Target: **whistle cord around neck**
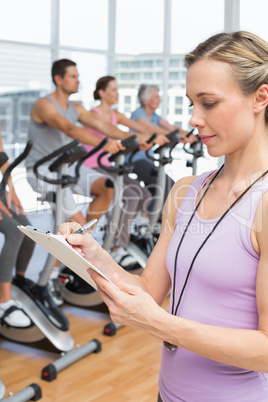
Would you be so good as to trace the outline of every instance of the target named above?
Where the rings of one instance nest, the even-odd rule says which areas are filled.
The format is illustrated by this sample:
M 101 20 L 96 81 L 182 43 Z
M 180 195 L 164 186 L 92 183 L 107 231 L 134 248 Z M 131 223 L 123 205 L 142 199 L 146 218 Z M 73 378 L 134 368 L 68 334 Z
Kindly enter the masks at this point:
M 222 169 L 224 164 L 218 171 L 209 184 L 206 190 L 200 199 L 185 229 L 180 242 L 177 249 L 175 257 L 174 266 L 173 290 L 172 311 L 172 315 L 176 315 L 185 289 L 191 272 L 195 261 L 199 253 L 207 241 L 215 231 L 220 223 L 228 213 L 254 185 L 265 176 L 268 172 L 268 170 L 266 171 L 244 190 L 244 191 L 231 205 L 223 214 L 219 219 L 211 231 L 200 246 L 193 258 L 192 262 L 190 266 L 183 286 L 177 303 L 175 311 L 174 310 L 175 289 L 176 285 L 175 281 L 176 279 L 177 264 L 178 254 L 181 247 L 182 242 L 186 234 L 186 232 L 200 204 L 208 190 Z
M 194 216 L 196 211 L 200 205 L 203 199 L 209 188 L 213 182 L 219 174 L 222 169 L 223 169 L 224 165 L 221 166 L 221 167 L 216 173 L 209 184 L 201 197 L 192 214 L 189 220 L 183 233 L 180 241 L 176 251 L 174 265 L 173 284 L 172 303 L 172 314 L 174 314 L 175 293 L 176 274 L 177 272 L 176 267 L 177 263 L 177 259 L 180 248 L 185 236 L 189 226 Z M 180 298 L 181 300 L 181 295 Z

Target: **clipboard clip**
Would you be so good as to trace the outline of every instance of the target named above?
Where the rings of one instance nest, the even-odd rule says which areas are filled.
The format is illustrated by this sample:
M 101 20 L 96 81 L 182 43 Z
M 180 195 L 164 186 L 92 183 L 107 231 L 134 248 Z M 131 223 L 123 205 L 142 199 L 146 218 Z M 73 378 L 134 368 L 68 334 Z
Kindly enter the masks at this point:
M 46 234 L 50 234 L 50 231 L 46 231 L 39 229 L 36 228 L 30 225 L 26 225 L 26 228 L 37 232 L 40 233 Z

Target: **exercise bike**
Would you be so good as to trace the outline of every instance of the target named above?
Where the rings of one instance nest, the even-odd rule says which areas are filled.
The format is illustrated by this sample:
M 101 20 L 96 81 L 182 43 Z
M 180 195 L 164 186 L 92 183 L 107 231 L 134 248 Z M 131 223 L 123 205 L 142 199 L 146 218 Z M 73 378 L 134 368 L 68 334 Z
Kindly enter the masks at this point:
M 125 159 L 125 155 L 134 150 L 138 149 L 139 143 L 135 140 L 136 136 L 134 135 L 122 141 L 122 145 L 126 148 L 125 149 L 109 157 L 109 159 L 114 165 L 107 167 L 102 164 L 102 159 L 107 153 L 105 152 L 101 153 L 98 158 L 99 166 L 109 174 L 114 173 L 113 180 L 114 195 L 111 207 L 106 216 L 107 221 L 103 228 L 103 248 L 108 251 L 111 249 L 116 231 L 114 230 L 118 225 L 120 215 L 122 199 L 123 180 L 124 174 L 128 174 L 133 170 L 133 165 L 124 163 Z M 90 307 L 104 303 L 99 297 L 95 289 L 74 273 L 67 267 L 60 268 L 62 280 L 60 278 L 61 289 L 61 293 L 65 301 L 77 306 L 84 307 Z M 66 275 L 66 279 L 70 276 L 71 280 L 65 280 L 64 275 Z M 94 230 L 98 229 L 98 224 L 97 224 Z M 94 232 L 91 234 L 94 236 Z
M 131 239 L 127 247 L 127 251 L 136 259 L 140 266 L 144 269 L 148 259 L 158 239 L 161 228 L 161 224 L 159 220 L 161 214 L 164 201 L 164 190 L 166 183 L 165 165 L 172 163 L 172 151 L 179 142 L 180 138 L 177 134 L 179 130 L 175 130 L 168 134 L 169 143 L 165 144 L 154 149 L 154 156 L 146 150 L 147 157 L 158 164 L 157 170 L 156 193 L 154 196 L 154 209 L 155 213 L 150 215 L 150 224 L 145 231 L 141 230 L 141 232 L 138 230 L 131 235 Z M 115 335 L 117 329 L 121 328 L 122 324 L 117 324 L 113 322 L 110 322 L 104 326 L 103 333 L 106 335 L 111 336 Z M 130 156 L 129 161 L 131 163 L 135 155 L 135 150 Z
M 153 213 L 150 214 L 149 223 L 145 230 L 142 228 L 136 228 L 132 234 L 131 239 L 127 247 L 128 252 L 135 258 L 140 265 L 144 268 L 159 236 L 161 228 L 160 218 L 164 202 L 164 191 L 167 177 L 165 173 L 165 165 L 172 163 L 172 151 L 178 143 L 181 138 L 177 135 L 179 130 L 175 130 L 170 133 L 167 136 L 169 143 L 153 148 L 153 156 L 150 151 L 145 151 L 148 158 L 158 165 L 155 169 L 156 177 L 155 192 L 153 200 Z M 135 155 L 134 151 L 129 159 L 130 163 L 131 163 Z
M 41 388 L 38 384 L 34 383 L 26 387 L 20 391 L 15 394 L 14 394 L 10 392 L 8 398 L 4 398 L 5 392 L 6 394 L 6 389 L 4 384 L 0 379 L 0 401 L 4 401 L 19 402 L 36 401 L 41 399 L 42 397 L 42 392 Z
M 164 192 L 160 190 L 165 188 L 166 181 L 165 166 L 172 163 L 173 159 L 172 152 L 179 142 L 178 130 L 175 130 L 168 134 L 166 138 L 169 138 L 170 142 L 162 146 L 155 148 L 153 156 L 147 152 L 146 153 L 148 158 L 158 164 L 157 171 L 156 189 L 154 209 L 157 212 L 150 218 L 150 230 L 142 233 L 137 232 L 131 236 L 131 240 L 127 248 L 128 252 L 136 258 L 137 260 L 144 268 L 151 253 L 158 239 L 161 229 L 161 224 L 160 220 L 164 199 Z M 193 175 L 196 175 L 197 163 L 197 159 L 204 156 L 203 149 L 203 145 L 199 136 L 196 136 L 198 141 L 191 144 L 189 149 L 186 144 L 183 146 L 183 150 L 194 157 L 186 162 L 186 167 L 193 167 Z M 117 330 L 123 326 L 111 321 L 103 328 L 103 334 L 109 336 L 114 336 Z M 135 152 L 130 156 L 130 161 L 134 158 Z M 189 133 L 192 134 L 193 130 Z
M 47 289 L 47 282 L 55 263 L 54 257 L 48 255 L 45 265 L 39 279 L 38 284 L 26 278 L 14 278 L 12 285 L 12 294 L 14 298 L 20 301 L 24 310 L 28 315 L 33 323 L 30 327 L 22 329 L 18 329 L 6 326 L 2 326 L 1 331 L 2 335 L 11 340 L 26 343 L 31 343 L 40 341 L 46 338 L 61 352 L 68 352 L 61 358 L 56 361 L 49 369 L 45 368 L 42 373 L 43 379 L 47 380 L 54 379 L 57 372 L 75 362 L 85 356 L 91 353 L 98 353 L 101 349 L 101 343 L 95 338 L 77 349 L 73 349 L 74 341 L 69 332 L 69 322 L 67 318 L 60 308 L 54 303 Z M 49 171 L 57 173 L 57 179 L 49 179 L 53 184 L 57 184 L 57 194 L 63 195 L 65 185 L 66 186 L 72 185 L 75 181 L 73 177 L 67 174 L 68 166 L 73 163 L 78 159 L 87 155 L 85 148 L 78 146 L 79 141 L 75 140 L 43 158 L 35 164 L 34 170 L 38 177 L 44 178 L 38 172 L 39 165 L 53 158 Z M 60 205 L 55 211 L 55 229 L 64 219 Z M 48 196 L 50 201 L 54 198 L 55 194 L 50 193 Z M 96 152 L 100 149 L 101 145 L 91 152 Z M 14 163 L 9 166 L 10 171 L 14 166 Z M 79 166 L 75 169 L 79 171 Z
M 15 394 L 12 394 L 12 400 L 16 402 L 22 402 L 32 400 L 37 400 L 41 399 L 42 394 L 40 386 L 36 384 L 32 384 Z M 3 195 L 5 192 L 5 188 L 9 177 L 13 169 L 26 158 L 30 151 L 32 147 L 32 143 L 33 142 L 29 141 L 26 146 L 22 154 L 17 158 L 14 161 L 7 169 L 4 174 L 0 186 L 0 195 Z M 6 390 L 4 383 L 0 379 L 0 400 L 6 400 L 4 397 Z M 5 152 L 0 152 L 0 168 L 7 162 L 8 158 Z M 1 334 L 1 327 L 0 332 Z
M 188 154 L 192 155 L 192 159 L 191 160 L 187 160 L 186 165 L 187 167 L 191 167 L 192 169 L 192 175 L 196 176 L 197 172 L 197 162 L 200 157 L 204 157 L 204 155 L 203 144 L 199 135 L 197 133 L 196 137 L 198 141 L 195 142 L 189 145 L 185 144 L 184 143 L 183 150 Z

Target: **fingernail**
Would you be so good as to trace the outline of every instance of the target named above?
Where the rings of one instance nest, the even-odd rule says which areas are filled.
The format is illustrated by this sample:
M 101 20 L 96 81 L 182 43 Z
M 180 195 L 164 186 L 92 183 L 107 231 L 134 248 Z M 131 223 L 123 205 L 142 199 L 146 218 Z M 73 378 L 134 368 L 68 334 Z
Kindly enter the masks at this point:
M 113 276 L 114 280 L 118 282 L 119 281 L 119 277 L 117 273 L 115 272 L 114 271 Z

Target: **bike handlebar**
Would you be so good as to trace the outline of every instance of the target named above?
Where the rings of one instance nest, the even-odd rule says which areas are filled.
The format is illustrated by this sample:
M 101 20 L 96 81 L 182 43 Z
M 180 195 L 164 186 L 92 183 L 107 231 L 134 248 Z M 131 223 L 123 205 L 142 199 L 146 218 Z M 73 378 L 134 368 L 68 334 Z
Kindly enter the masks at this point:
M 136 135 L 133 135 L 123 140 L 121 143 L 125 148 L 125 150 L 122 150 L 114 154 L 109 157 L 109 161 L 114 161 L 121 155 L 126 155 L 131 152 L 136 150 L 139 146 L 139 142 L 136 139 Z M 125 174 L 129 173 L 133 170 L 133 166 L 129 163 L 117 167 L 113 166 L 106 166 L 102 164 L 101 159 L 108 153 L 106 152 L 101 153 L 98 158 L 98 163 L 100 167 L 104 170 L 108 172 L 120 174 Z
M 203 144 L 199 135 L 198 134 L 194 136 L 198 139 L 198 141 L 191 144 L 189 148 L 186 147 L 186 144 L 184 144 L 183 148 L 185 152 L 191 155 L 193 155 L 193 157 L 198 158 L 204 156 L 203 149 Z
M 7 154 L 4 152 L 0 152 L 0 168 L 7 162 L 8 158 Z
M 178 143 L 180 139 L 180 138 L 177 134 L 179 133 L 179 129 L 177 129 L 173 131 L 166 135 L 166 139 L 167 137 L 169 139 L 169 143 L 167 143 L 158 147 L 154 152 L 156 153 L 160 153 L 161 150 L 166 148 L 170 148 L 173 149 Z
M 160 158 L 154 158 L 156 157 L 149 155 L 149 151 L 150 150 L 146 151 L 146 155 L 150 160 L 159 162 L 160 164 L 164 165 L 172 162 L 173 158 L 171 157 L 171 153 L 173 149 L 178 143 L 180 139 L 180 137 L 176 134 L 180 131 L 177 129 L 167 134 L 166 138 L 167 137 L 170 141 L 168 141 L 170 142 L 160 146 L 156 149 L 154 151 L 155 154 L 160 154 Z M 165 149 L 169 149 L 169 157 L 162 155 L 161 156 L 161 152 Z
M 80 167 L 85 160 L 90 157 L 97 152 L 102 149 L 107 142 L 108 142 L 108 138 L 106 136 L 98 145 L 88 152 L 81 158 L 79 160 L 75 168 L 75 175 L 79 177 L 79 171 Z
M 79 170 L 84 160 L 91 156 L 97 152 L 105 145 L 108 140 L 105 137 L 98 145 L 88 152 L 86 152 L 86 149 L 78 144 L 80 144 L 80 140 L 75 140 L 64 146 L 59 148 L 48 155 L 44 157 L 37 161 L 33 167 L 33 170 L 37 178 L 49 183 L 58 185 L 59 184 L 65 185 L 69 184 L 73 184 L 77 182 L 79 178 Z M 78 160 L 77 164 L 75 168 L 75 175 L 73 176 L 66 175 L 61 178 L 54 179 L 43 176 L 38 171 L 39 166 L 50 160 L 54 158 L 59 155 L 59 158 L 54 161 L 49 167 L 49 171 L 54 171 L 61 165 L 65 163 L 71 164 Z
M 138 148 L 134 150 L 130 153 L 128 162 L 131 164 L 134 157 L 137 153 L 138 151 L 139 153 L 139 148 Z M 145 142 L 148 144 L 149 144 L 157 137 L 157 133 L 153 133 L 150 138 Z
M 31 140 L 29 140 L 26 145 L 23 151 L 8 167 L 4 173 L 3 176 L 2 180 L 0 184 L 0 193 L 2 194 L 5 190 L 5 189 L 7 182 L 12 170 L 20 164 L 28 155 L 31 149 L 32 149 L 33 143 Z M 6 156 L 4 164 L 8 159 L 8 157 Z M 1 167 L 3 165 L 2 163 Z
M 52 159 L 60 154 L 65 152 L 66 151 L 79 144 L 81 142 L 78 140 L 73 140 L 73 141 L 59 148 L 51 153 L 40 159 L 34 164 L 33 169 L 33 170 L 37 177 L 38 175 L 38 174 L 37 170 L 39 166 Z

